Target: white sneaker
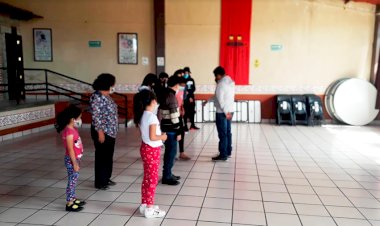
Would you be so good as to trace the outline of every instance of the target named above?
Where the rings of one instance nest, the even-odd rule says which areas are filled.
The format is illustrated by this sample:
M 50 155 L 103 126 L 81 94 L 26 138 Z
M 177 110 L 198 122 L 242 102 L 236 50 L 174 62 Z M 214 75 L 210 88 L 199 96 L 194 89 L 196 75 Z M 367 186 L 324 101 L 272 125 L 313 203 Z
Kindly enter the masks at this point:
M 146 204 L 141 204 L 139 208 L 139 210 L 140 214 L 144 215 L 145 211 L 145 210 L 147 206 Z M 154 209 L 159 209 L 159 206 L 158 205 L 154 205 L 153 208 Z
M 161 218 L 165 216 L 166 214 L 167 213 L 163 210 L 151 208 L 146 208 L 145 211 L 144 216 L 147 218 Z

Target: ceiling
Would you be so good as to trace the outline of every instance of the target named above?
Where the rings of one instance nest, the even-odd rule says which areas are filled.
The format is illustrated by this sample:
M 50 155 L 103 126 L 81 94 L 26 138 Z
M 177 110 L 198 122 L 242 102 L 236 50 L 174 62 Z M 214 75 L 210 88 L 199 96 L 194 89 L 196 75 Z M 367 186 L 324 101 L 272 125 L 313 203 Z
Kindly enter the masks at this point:
M 352 2 L 350 1 L 359 2 L 364 2 L 374 4 L 380 5 L 380 0 L 345 0 L 345 3 Z
M 3 15 L 8 17 L 12 19 L 21 20 L 29 20 L 37 18 L 42 18 L 41 16 L 34 14 L 34 13 L 27 10 L 21 9 L 5 3 L 1 2 L 0 3 L 0 15 Z

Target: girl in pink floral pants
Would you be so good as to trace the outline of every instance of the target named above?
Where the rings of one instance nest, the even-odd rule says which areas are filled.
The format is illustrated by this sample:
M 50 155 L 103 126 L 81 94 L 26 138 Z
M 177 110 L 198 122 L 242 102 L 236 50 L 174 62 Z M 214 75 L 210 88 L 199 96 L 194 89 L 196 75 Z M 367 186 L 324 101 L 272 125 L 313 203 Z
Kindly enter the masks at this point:
M 133 100 L 134 106 L 134 121 L 137 127 L 140 129 L 142 141 L 140 152 L 143 163 L 144 172 L 144 176 L 141 189 L 141 198 L 142 200 L 140 208 L 140 213 L 144 215 L 147 218 L 153 218 L 164 217 L 166 213 L 165 211 L 159 209 L 159 207 L 154 205 L 154 199 L 156 188 L 158 181 L 158 170 L 160 162 L 160 150 L 163 145 L 163 141 L 167 139 L 167 135 L 161 133 L 159 121 L 155 113 L 158 107 L 155 94 L 152 91 L 144 89 L 135 95 Z

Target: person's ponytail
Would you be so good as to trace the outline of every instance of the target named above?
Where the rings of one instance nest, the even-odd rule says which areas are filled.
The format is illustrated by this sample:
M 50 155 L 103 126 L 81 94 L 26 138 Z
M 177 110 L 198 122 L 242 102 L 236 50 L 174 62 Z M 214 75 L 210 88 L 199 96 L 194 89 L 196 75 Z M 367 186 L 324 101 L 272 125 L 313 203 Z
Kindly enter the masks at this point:
M 141 99 L 141 95 L 140 92 L 134 95 L 133 102 L 134 121 L 134 122 L 137 128 L 139 126 L 144 110 L 145 110 Z
M 157 100 L 156 96 L 153 91 L 147 90 L 141 90 L 141 91 L 135 94 L 133 100 L 134 124 L 135 122 L 136 127 L 138 127 L 140 123 L 142 117 L 146 107 L 150 105 L 151 104 L 153 100 Z

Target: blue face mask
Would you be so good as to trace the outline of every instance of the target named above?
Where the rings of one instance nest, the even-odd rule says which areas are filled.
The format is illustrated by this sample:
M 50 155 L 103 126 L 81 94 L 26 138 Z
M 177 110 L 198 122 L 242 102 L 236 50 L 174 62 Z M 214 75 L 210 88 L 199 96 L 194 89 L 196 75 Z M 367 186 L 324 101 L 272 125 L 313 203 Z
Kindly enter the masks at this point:
M 189 78 L 189 74 L 185 74 L 184 77 L 185 79 Z

